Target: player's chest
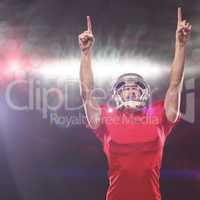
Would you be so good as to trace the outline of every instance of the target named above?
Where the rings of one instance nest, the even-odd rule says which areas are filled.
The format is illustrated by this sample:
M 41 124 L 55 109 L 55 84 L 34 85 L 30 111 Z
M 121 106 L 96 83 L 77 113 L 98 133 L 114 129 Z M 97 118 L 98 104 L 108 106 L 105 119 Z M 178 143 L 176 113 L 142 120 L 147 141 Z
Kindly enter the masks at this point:
M 114 141 L 122 143 L 127 143 L 150 142 L 156 139 L 159 133 L 159 121 L 155 116 L 143 115 L 136 116 L 124 115 L 110 115 L 110 121 L 105 122 L 106 124 L 107 129 L 108 133 Z

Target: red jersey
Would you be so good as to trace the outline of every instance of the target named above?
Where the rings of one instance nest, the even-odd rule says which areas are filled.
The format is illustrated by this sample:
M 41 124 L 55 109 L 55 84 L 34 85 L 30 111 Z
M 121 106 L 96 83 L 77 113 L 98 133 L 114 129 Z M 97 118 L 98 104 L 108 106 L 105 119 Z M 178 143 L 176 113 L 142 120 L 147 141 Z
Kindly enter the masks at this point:
M 98 129 L 94 130 L 93 131 L 103 144 L 104 150 L 108 161 L 109 171 L 109 186 L 106 197 L 106 200 L 161 200 L 159 185 L 160 170 L 164 143 L 172 128 L 176 124 L 167 120 L 164 110 L 164 101 L 158 101 L 150 106 L 149 108 L 142 112 L 134 113 L 112 109 L 105 105 L 101 105 L 101 116 L 102 122 Z

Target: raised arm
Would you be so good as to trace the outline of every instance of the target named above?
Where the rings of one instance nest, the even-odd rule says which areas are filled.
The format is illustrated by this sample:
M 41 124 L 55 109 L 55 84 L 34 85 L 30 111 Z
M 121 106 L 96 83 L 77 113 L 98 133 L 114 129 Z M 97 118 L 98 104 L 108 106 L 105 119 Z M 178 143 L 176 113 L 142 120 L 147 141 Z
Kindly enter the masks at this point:
M 89 16 L 87 16 L 87 30 L 80 34 L 79 37 L 79 43 L 81 51 L 80 75 L 80 90 L 82 98 L 84 104 L 84 108 L 89 126 L 94 129 L 98 128 L 100 124 L 100 110 L 99 106 L 95 100 L 96 99 L 92 98 L 91 93 L 94 87 L 94 82 L 92 68 L 91 66 L 92 48 L 94 42 L 94 38 L 92 29 L 92 25 L 91 20 Z
M 182 13 L 181 8 L 178 8 L 177 17 L 177 24 L 176 37 L 175 50 L 175 54 L 173 62 L 171 68 L 171 73 L 169 87 L 166 94 L 165 98 L 165 102 L 164 104 L 165 108 L 166 116 L 169 121 L 174 122 L 176 121 L 180 111 L 180 107 L 181 95 L 182 86 L 184 75 L 184 67 L 185 59 L 186 45 L 191 35 L 192 27 L 186 20 L 182 20 Z

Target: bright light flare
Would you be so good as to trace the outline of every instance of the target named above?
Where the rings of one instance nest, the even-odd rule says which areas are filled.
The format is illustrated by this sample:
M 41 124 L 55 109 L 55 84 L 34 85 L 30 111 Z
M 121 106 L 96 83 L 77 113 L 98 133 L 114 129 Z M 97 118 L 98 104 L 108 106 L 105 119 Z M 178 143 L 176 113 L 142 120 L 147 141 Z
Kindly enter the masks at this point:
M 92 67 L 94 74 L 95 81 L 107 80 L 111 78 L 115 78 L 124 73 L 137 73 L 141 75 L 145 78 L 152 79 L 156 79 L 160 77 L 164 73 L 170 69 L 167 67 L 150 60 L 146 58 L 134 58 L 130 59 L 128 58 L 120 59 L 113 57 L 108 58 L 94 58 L 92 61 Z M 71 58 L 65 59 L 60 59 L 52 61 L 52 60 L 44 62 L 39 65 L 37 69 L 37 74 L 41 75 L 47 79 L 56 79 L 54 78 L 65 79 L 70 78 L 75 79 L 79 79 L 80 59 Z
M 38 66 L 36 70 L 37 74 L 42 75 L 44 78 L 49 79 L 59 78 L 63 79 L 70 78 L 77 78 L 79 75 L 79 68 L 80 62 L 79 60 L 71 59 L 59 59 L 52 61 L 52 60 L 41 63 L 42 64 Z
M 17 72 L 15 71 L 20 70 L 20 65 L 18 61 L 14 60 L 12 61 L 8 64 L 8 66 L 11 72 Z

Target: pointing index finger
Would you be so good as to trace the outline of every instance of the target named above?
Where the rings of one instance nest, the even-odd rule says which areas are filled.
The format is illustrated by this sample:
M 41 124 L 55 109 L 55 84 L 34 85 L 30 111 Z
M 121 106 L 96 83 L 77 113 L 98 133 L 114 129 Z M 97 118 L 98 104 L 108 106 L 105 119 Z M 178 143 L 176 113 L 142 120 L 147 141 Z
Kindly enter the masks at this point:
M 178 19 L 178 23 L 179 25 L 182 20 L 182 11 L 181 7 L 178 7 L 178 11 L 177 15 Z
M 87 26 L 88 32 L 92 33 L 92 25 L 90 16 L 87 16 Z

